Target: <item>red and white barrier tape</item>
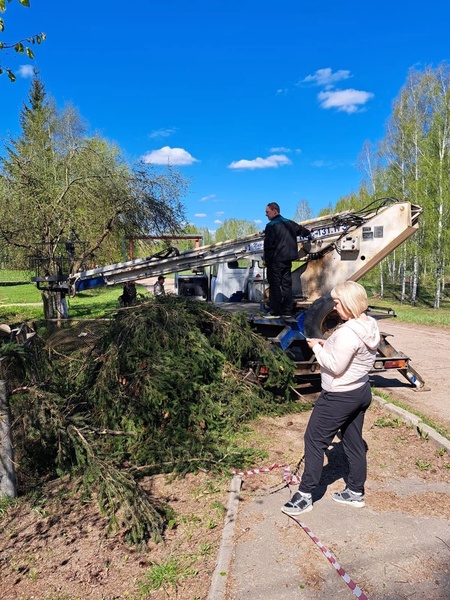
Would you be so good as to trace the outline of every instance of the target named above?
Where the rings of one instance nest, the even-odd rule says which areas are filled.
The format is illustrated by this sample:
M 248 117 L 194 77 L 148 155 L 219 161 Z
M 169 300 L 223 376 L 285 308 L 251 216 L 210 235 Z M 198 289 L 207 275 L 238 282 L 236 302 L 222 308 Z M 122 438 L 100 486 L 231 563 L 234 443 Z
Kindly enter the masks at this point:
M 246 476 L 264 473 L 267 473 L 277 468 L 283 468 L 284 472 L 283 476 L 283 480 L 289 484 L 296 485 L 300 483 L 301 478 L 295 474 L 291 474 L 290 466 L 286 465 L 281 465 L 277 463 L 274 463 L 268 467 L 258 468 L 250 470 L 242 471 L 232 470 L 233 475 Z
M 327 550 L 319 540 L 306 525 L 293 516 L 287 515 L 300 525 L 303 529 L 319 548 L 348 586 L 359 600 L 369 600 L 362 590 L 358 587 L 339 564 L 331 552 Z M 274 463 L 268 467 L 259 468 L 243 471 L 232 470 L 233 475 L 246 476 L 270 472 L 277 468 L 283 468 L 284 470 L 283 479 L 289 484 L 295 485 L 300 483 L 301 477 L 295 474 L 291 474 L 290 467 L 287 465 L 281 465 L 277 463 Z M 303 456 L 299 463 L 303 460 Z
M 368 597 L 364 593 L 353 581 L 339 564 L 331 552 L 326 549 L 320 541 L 311 531 L 306 525 L 293 516 L 289 515 L 296 523 L 298 523 L 319 548 L 339 574 L 356 597 L 361 600 L 368 600 Z

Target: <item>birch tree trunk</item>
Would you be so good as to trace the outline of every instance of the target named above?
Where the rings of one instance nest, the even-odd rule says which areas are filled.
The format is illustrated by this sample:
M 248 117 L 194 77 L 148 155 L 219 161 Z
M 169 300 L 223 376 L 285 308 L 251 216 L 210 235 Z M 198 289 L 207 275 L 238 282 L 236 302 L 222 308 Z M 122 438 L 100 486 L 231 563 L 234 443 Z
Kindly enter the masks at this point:
M 411 293 L 410 300 L 412 305 L 416 304 L 417 295 L 418 277 L 418 265 L 419 261 L 416 253 L 413 258 L 413 262 L 411 282 Z
M 399 268 L 401 287 L 401 303 L 405 302 L 406 296 L 406 260 L 405 251 L 403 251 L 403 256 L 402 256 Z

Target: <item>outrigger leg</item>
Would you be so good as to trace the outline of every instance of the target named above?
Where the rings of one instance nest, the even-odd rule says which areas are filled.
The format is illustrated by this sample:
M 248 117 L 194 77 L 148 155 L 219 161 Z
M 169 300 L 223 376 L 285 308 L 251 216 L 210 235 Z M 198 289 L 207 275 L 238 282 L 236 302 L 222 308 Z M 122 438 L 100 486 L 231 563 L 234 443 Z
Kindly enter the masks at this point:
M 408 356 L 401 352 L 396 350 L 387 340 L 386 338 L 393 335 L 381 332 L 381 340 L 378 349 L 378 353 L 383 358 L 384 368 L 389 369 L 397 367 L 398 372 L 414 386 L 417 391 L 427 391 L 430 389 L 425 387 L 425 382 L 421 376 L 410 364 L 410 360 Z

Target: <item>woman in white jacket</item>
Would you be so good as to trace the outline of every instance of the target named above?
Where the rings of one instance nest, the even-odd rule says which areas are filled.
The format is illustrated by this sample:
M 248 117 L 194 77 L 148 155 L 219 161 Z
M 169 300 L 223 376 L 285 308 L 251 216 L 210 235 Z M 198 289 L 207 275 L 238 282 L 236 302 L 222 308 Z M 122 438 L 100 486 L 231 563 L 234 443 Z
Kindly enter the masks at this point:
M 324 453 L 340 429 L 343 447 L 349 463 L 349 471 L 345 490 L 332 494 L 333 501 L 357 507 L 364 507 L 364 486 L 367 475 L 366 446 L 362 436 L 362 432 L 365 413 L 371 402 L 372 395 L 369 380 L 369 373 L 373 366 L 380 337 L 377 322 L 366 314 L 368 306 L 367 295 L 363 287 L 356 282 L 349 281 L 336 285 L 331 293 L 337 313 L 344 322 L 327 340 L 319 339 L 307 339 L 307 343 L 314 353 L 321 368 L 322 391 L 314 406 L 304 437 L 305 447 L 305 466 L 299 489 L 289 501 L 281 509 L 283 513 L 294 516 L 313 509 L 312 493 L 319 482 L 322 473 Z

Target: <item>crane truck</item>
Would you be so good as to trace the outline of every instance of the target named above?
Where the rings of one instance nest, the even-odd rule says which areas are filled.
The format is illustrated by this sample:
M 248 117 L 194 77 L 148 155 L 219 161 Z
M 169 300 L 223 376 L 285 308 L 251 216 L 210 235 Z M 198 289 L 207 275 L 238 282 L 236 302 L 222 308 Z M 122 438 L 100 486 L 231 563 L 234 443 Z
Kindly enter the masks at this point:
M 298 238 L 299 257 L 292 274 L 295 303 L 295 317 L 266 320 L 261 311 L 255 310 L 249 317 L 253 327 L 271 342 L 290 354 L 295 361 L 297 376 L 319 373 L 319 366 L 306 342 L 306 337 L 327 337 L 340 323 L 329 293 L 337 283 L 347 280 L 357 281 L 417 231 L 422 207 L 390 197 L 376 200 L 362 210 L 356 211 L 351 210 L 307 220 L 301 223 L 313 233 L 308 239 Z M 57 274 L 50 275 L 47 267 L 38 264 L 34 281 L 40 289 L 59 291 L 71 294 L 100 286 L 117 284 L 186 271 L 198 272 L 194 276 L 179 280 L 178 293 L 224 304 L 236 297 L 245 297 L 253 306 L 263 305 L 267 290 L 263 257 L 264 232 L 179 252 L 176 248 L 171 247 L 155 255 L 63 275 L 60 267 Z M 389 334 L 382 333 L 374 368 L 375 372 L 395 368 L 417 389 L 424 389 L 424 380 L 410 364 L 410 358 L 393 347 L 388 340 Z M 391 309 L 369 307 L 371 314 L 378 320 L 396 315 Z

